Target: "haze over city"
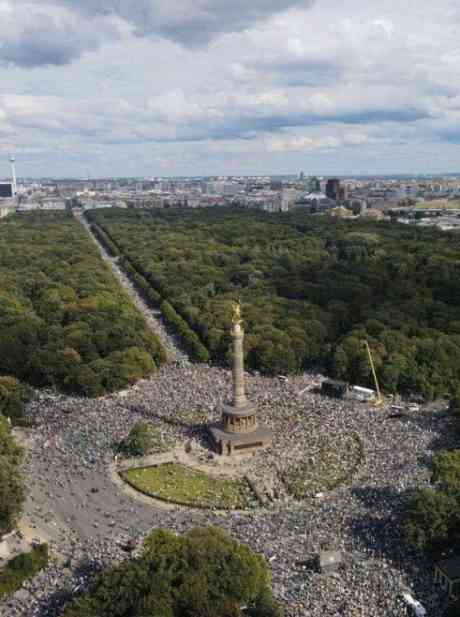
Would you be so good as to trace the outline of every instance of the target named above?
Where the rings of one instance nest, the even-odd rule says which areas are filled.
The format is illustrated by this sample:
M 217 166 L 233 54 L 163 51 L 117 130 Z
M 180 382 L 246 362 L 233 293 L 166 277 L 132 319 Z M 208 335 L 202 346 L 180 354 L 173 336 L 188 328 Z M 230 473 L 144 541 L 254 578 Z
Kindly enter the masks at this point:
M 235 2 L 140 0 L 127 3 L 113 0 L 4 0 L 0 5 L 0 77 L 2 85 L 0 97 L 0 154 L 20 156 L 27 177 L 82 177 L 269 174 L 281 173 L 350 174 L 442 173 L 459 171 L 459 5 L 453 0 L 434 3 L 423 0 L 369 2 L 328 0 L 302 0 Z

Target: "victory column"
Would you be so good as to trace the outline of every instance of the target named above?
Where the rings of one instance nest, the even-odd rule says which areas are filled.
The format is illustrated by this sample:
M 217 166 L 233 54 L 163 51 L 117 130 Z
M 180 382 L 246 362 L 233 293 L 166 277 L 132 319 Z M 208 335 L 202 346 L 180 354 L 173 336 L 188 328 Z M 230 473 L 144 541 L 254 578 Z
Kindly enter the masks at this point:
M 268 428 L 258 423 L 257 418 L 257 409 L 256 405 L 247 400 L 245 392 L 244 367 L 244 331 L 242 326 L 241 309 L 240 302 L 234 304 L 232 333 L 233 343 L 233 401 L 223 405 L 222 418 L 220 423 L 208 427 L 212 442 L 218 454 L 234 455 L 233 454 L 253 452 L 259 449 L 269 447 L 272 442 L 272 434 Z

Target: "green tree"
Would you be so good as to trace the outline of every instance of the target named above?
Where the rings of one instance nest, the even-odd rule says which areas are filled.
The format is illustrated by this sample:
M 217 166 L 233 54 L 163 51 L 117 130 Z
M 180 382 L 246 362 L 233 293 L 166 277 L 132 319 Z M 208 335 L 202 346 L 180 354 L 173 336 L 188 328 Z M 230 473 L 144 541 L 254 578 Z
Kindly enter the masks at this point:
M 293 371 L 319 366 L 348 380 L 363 385 L 372 385 L 369 366 L 359 340 L 367 337 L 371 344 L 379 380 L 388 391 L 419 392 L 428 399 L 455 391 L 460 383 L 460 248 L 450 235 L 436 230 L 394 225 L 366 220 L 332 222 L 310 216 L 302 211 L 273 215 L 222 208 L 217 211 L 210 209 L 155 212 L 100 210 L 88 214 L 94 224 L 117 245 L 129 274 L 153 303 L 161 305 L 166 320 L 196 361 L 213 360 L 217 364 L 230 360 L 228 335 L 230 316 L 226 308 L 239 294 L 244 304 L 247 357 L 251 368 L 271 373 Z M 110 338 L 104 335 L 101 340 L 110 344 Z
M 411 502 L 405 527 L 408 540 L 419 549 L 431 551 L 436 551 L 453 544 L 459 539 L 460 526 L 459 511 L 459 494 L 452 494 L 430 489 L 425 489 L 417 492 Z
M 162 448 L 162 441 L 161 436 L 156 428 L 150 423 L 146 421 L 139 421 L 134 426 L 127 437 L 120 443 L 120 450 L 130 456 L 144 456 Z
M 155 365 L 154 361 L 149 353 L 142 349 L 137 347 L 131 347 L 122 351 L 113 352 L 108 358 L 112 366 L 112 372 L 113 382 L 110 389 L 116 389 L 130 385 L 141 379 L 146 377 L 155 370 Z
M 48 547 L 45 543 L 33 548 L 31 552 L 18 555 L 8 562 L 7 566 L 0 571 L 0 602 L 5 597 L 17 591 L 23 584 L 25 580 L 32 578 L 41 570 L 47 566 L 49 557 L 48 552 Z
M 407 359 L 401 353 L 393 353 L 384 361 L 381 376 L 382 387 L 389 392 L 397 392 L 400 387 L 402 377 L 407 369 Z
M 334 357 L 335 365 L 335 369 L 337 376 L 352 383 L 365 385 L 369 383 L 371 372 L 369 361 L 362 339 L 353 336 L 346 338 L 338 348 Z
M 449 411 L 460 421 L 460 388 L 458 388 L 455 392 L 450 401 L 449 407 Z
M 270 587 L 270 574 L 265 560 L 251 551 L 247 546 L 237 543 L 221 530 L 212 527 L 204 529 L 195 529 L 180 537 L 168 531 L 159 529 L 155 530 L 147 537 L 141 557 L 108 570 L 101 575 L 91 591 L 70 603 L 64 613 L 64 617 L 203 617 L 243 617 L 248 614 L 252 617 L 281 617 L 281 609 L 273 598 Z
M 24 385 L 14 377 L 5 376 L 0 378 L 0 413 L 12 419 L 18 419 L 23 417 L 25 409 L 25 404 L 31 399 L 31 392 L 29 388 Z
M 456 450 L 452 451 L 441 451 L 433 458 L 433 475 L 432 480 L 443 488 L 449 490 L 449 489 L 460 490 L 460 450 Z

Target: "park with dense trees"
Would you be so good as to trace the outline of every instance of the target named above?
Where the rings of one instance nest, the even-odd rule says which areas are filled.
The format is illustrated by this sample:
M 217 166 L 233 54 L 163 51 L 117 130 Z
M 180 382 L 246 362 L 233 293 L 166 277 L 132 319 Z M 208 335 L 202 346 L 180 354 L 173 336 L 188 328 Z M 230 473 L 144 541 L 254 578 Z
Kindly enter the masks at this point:
M 428 399 L 455 392 L 460 384 L 460 247 L 456 233 L 394 223 L 359 220 L 350 221 L 311 216 L 301 211 L 279 214 L 221 208 L 197 210 L 100 210 L 88 214 L 91 223 L 100 230 L 99 236 L 121 260 L 131 277 L 139 277 L 151 299 L 167 313 L 176 313 L 184 337 L 188 328 L 195 336 L 204 360 L 207 353 L 215 364 L 228 363 L 229 329 L 232 302 L 241 297 L 247 333 L 245 342 L 247 367 L 268 374 L 292 373 L 313 367 L 359 385 L 372 385 L 372 375 L 363 342 L 367 338 L 372 349 L 379 379 L 386 392 L 419 392 Z
M 220 529 L 211 527 L 194 529 L 182 536 L 178 536 L 166 530 L 156 529 L 146 538 L 141 556 L 108 569 L 101 574 L 89 592 L 71 602 L 65 611 L 63 617 L 134 617 L 235 617 L 282 617 L 282 611 L 272 595 L 269 568 L 264 558 L 256 554 L 247 546 L 234 541 Z
M 98 251 L 81 224 L 68 213 L 42 212 L 9 217 L 0 224 L 0 403 L 3 413 L 10 415 L 19 414 L 22 395 L 14 386 L 11 377 L 35 387 L 54 387 L 66 393 L 93 397 L 125 387 L 150 374 L 165 360 L 165 353 L 158 339 L 147 326 L 144 319 L 103 261 Z

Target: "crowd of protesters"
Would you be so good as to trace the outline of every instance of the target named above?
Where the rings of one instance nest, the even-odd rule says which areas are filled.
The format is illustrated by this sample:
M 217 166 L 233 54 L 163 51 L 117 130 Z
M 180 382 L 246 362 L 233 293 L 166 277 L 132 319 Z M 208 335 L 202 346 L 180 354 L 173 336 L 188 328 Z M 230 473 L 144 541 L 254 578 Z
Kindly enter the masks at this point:
M 44 391 L 30 404 L 27 413 L 36 426 L 27 431 L 29 455 L 26 470 L 30 495 L 26 507 L 27 521 L 37 534 L 47 539 L 59 560 L 6 603 L 6 614 L 21 616 L 56 615 L 64 593 L 83 587 L 94 568 L 126 558 L 125 544 L 130 540 L 138 542 L 151 528 L 161 526 L 180 532 L 195 526 L 218 525 L 268 558 L 272 568 L 274 593 L 285 603 L 287 616 L 354 615 L 406 615 L 401 595 L 408 588 L 421 602 L 432 603 L 434 591 L 430 566 L 406 544 L 401 523 L 410 490 L 429 482 L 427 463 L 433 451 L 450 432 L 446 415 L 422 409 L 393 419 L 389 411 L 354 401 L 327 399 L 315 390 L 322 377 L 309 374 L 282 380 L 247 374 L 247 396 L 259 406 L 259 419 L 273 430 L 273 447 L 243 460 L 241 467 L 275 489 L 266 505 L 243 512 L 217 512 L 165 507 L 133 498 L 114 482 L 109 473 L 119 443 L 140 418 L 152 422 L 167 441 L 190 451 L 211 468 L 222 464 L 206 444 L 205 423 L 218 420 L 221 404 L 231 396 L 231 372 L 203 365 L 169 366 L 129 390 L 95 400 L 71 398 Z M 351 474 L 342 485 L 298 500 L 292 498 L 280 479 L 287 467 L 306 461 L 315 464 L 315 453 L 327 440 L 340 450 L 340 459 Z M 332 575 L 319 572 L 313 563 L 316 556 L 323 550 L 341 551 L 342 567 Z M 346 444 L 350 434 L 358 437 L 363 452 L 357 468 L 346 460 L 353 455 Z

